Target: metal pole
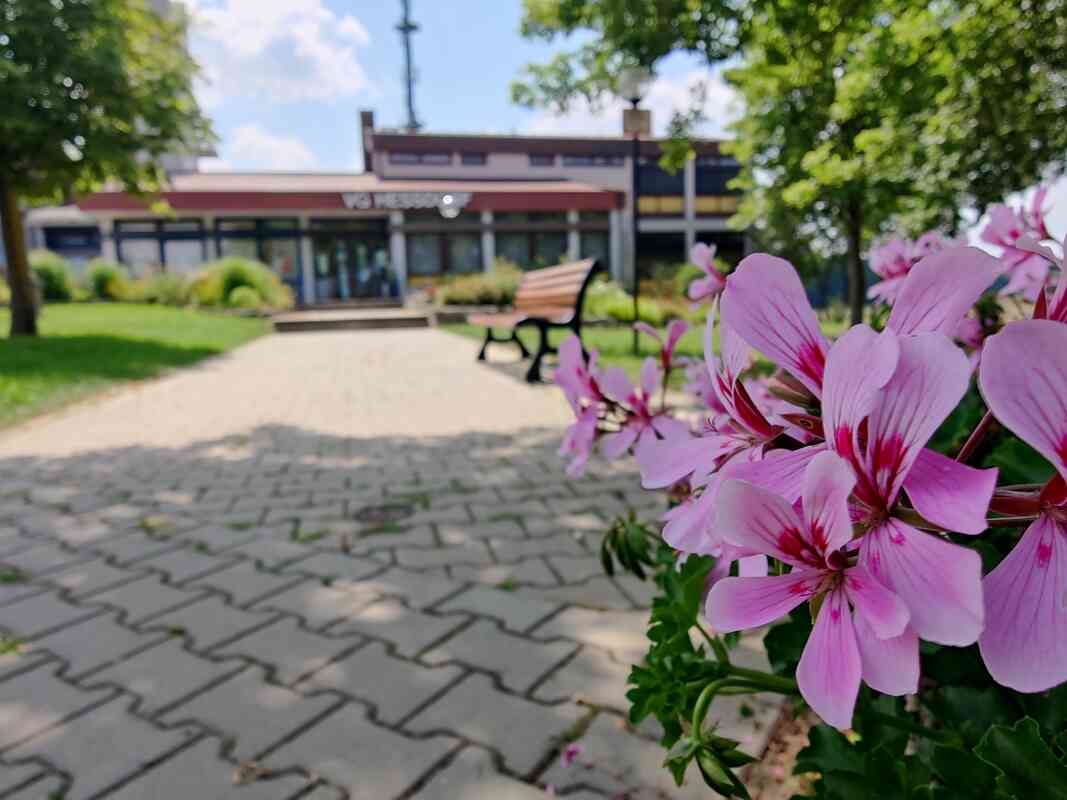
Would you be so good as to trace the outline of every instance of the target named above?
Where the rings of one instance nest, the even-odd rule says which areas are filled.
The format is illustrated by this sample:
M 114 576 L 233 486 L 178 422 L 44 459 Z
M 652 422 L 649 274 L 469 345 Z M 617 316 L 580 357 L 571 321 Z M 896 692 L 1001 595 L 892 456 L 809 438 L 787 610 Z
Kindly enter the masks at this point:
M 632 141 L 632 251 L 633 267 L 632 287 L 634 318 L 635 324 L 639 319 L 638 313 L 639 283 L 638 250 L 639 202 L 639 194 L 640 190 L 639 173 L 640 133 L 635 130 Z M 639 353 L 639 337 L 636 328 L 633 328 L 633 353 L 636 357 Z M 634 109 L 638 108 L 639 98 L 635 98 L 631 101 Z
M 410 0 L 401 0 L 403 17 L 396 29 L 401 33 L 404 53 L 405 71 L 406 100 L 408 117 L 406 129 L 410 132 L 417 132 L 421 126 L 416 115 L 414 105 L 414 88 L 415 80 L 412 56 L 411 34 L 419 30 L 419 26 L 410 19 Z

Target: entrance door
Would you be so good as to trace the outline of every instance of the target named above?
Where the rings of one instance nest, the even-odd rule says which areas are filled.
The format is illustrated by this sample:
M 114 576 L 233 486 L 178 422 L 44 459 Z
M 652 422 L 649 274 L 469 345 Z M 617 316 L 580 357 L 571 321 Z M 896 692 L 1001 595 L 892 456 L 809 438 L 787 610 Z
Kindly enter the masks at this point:
M 390 270 L 388 241 L 384 233 L 336 231 L 316 233 L 313 240 L 316 289 L 316 301 L 343 301 L 394 296 L 397 290 Z

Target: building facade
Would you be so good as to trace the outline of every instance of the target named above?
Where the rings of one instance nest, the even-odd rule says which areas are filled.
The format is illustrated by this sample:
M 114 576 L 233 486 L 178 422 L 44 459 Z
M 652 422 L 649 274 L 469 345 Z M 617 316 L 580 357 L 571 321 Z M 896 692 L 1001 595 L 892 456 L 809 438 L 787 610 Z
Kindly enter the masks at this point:
M 31 242 L 82 261 L 98 253 L 126 264 L 137 274 L 156 269 L 179 273 L 194 271 L 205 261 L 232 254 L 261 260 L 277 272 L 304 305 L 401 296 L 411 287 L 450 276 L 490 270 L 498 257 L 530 269 L 588 256 L 600 257 L 619 280 L 632 277 L 633 206 L 629 191 L 635 166 L 640 172 L 639 245 L 641 275 L 649 275 L 656 264 L 680 264 L 695 241 L 714 242 L 729 261 L 742 256 L 743 237 L 725 224 L 736 207 L 736 195 L 726 186 L 738 168 L 712 141 L 696 142 L 697 157 L 675 176 L 659 169 L 660 142 L 641 140 L 639 162 L 633 165 L 631 140 L 620 138 L 581 138 L 431 134 L 376 130 L 371 112 L 361 112 L 361 131 L 366 171 L 360 174 L 206 173 L 177 169 L 160 197 L 150 202 L 113 189 L 79 199 L 76 208 L 36 209 L 28 217 Z M 170 209 L 159 214 L 159 199 Z

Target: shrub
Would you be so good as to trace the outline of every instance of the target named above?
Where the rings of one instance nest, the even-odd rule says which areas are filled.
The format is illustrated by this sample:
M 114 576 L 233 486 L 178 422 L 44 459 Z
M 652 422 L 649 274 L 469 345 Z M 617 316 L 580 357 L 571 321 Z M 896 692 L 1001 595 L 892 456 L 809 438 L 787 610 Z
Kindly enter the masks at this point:
M 0 276 L 0 304 L 5 305 L 10 303 L 11 296 L 10 289 L 6 281 Z
M 103 258 L 96 258 L 89 262 L 87 270 L 88 286 L 92 297 L 107 300 L 122 300 L 128 290 L 129 276 L 127 271 L 122 265 Z
M 453 305 L 487 305 L 506 306 L 512 303 L 522 276 L 521 268 L 499 258 L 494 264 L 493 272 L 466 275 L 451 279 L 438 293 L 441 303 Z
M 233 290 L 242 287 L 247 287 L 255 291 L 260 299 L 259 306 L 278 309 L 291 307 L 293 303 L 292 291 L 268 267 L 258 262 L 242 258 L 232 257 L 209 263 L 194 277 L 189 287 L 191 299 L 201 306 L 228 306 Z
M 585 315 L 591 318 L 612 319 L 618 322 L 629 323 L 634 322 L 633 305 L 633 297 L 616 283 L 609 281 L 597 281 L 588 289 L 585 302 Z M 641 320 L 655 327 L 661 327 L 668 321 L 678 316 L 677 312 L 652 299 L 639 298 L 638 307 L 638 315 Z
M 74 293 L 74 287 L 68 262 L 56 253 L 42 249 L 30 251 L 29 257 L 30 267 L 36 278 L 43 300 L 64 302 L 72 300 Z
M 227 305 L 234 308 L 245 309 L 257 309 L 263 306 L 263 302 L 258 292 L 250 286 L 236 286 L 229 294 L 227 298 Z

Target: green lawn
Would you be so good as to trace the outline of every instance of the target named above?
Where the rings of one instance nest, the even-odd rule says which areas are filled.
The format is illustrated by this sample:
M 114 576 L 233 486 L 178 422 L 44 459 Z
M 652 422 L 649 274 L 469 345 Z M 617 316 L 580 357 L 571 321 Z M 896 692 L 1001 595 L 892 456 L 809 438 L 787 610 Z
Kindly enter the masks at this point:
M 40 337 L 7 339 L 10 322 L 8 309 L 0 310 L 0 426 L 6 426 L 127 381 L 152 378 L 172 368 L 184 366 L 231 349 L 270 331 L 268 320 L 237 317 L 149 305 L 99 304 L 58 304 L 45 306 L 39 319 Z

